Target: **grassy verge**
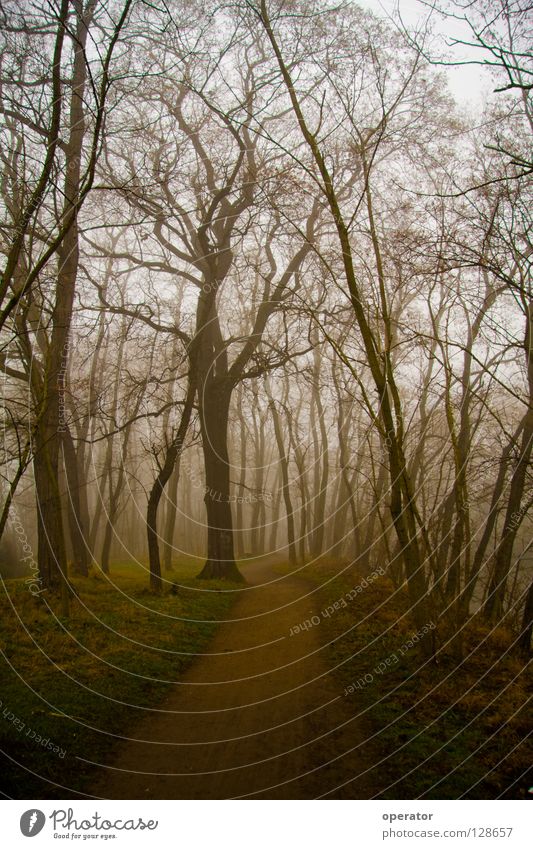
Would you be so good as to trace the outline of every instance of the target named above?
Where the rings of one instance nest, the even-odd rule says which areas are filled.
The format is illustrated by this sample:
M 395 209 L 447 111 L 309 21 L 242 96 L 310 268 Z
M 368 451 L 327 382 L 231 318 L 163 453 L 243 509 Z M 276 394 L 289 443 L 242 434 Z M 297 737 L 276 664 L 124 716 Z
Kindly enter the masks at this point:
M 1 685 L 0 690 L 0 745 L 3 767 L 0 779 L 0 792 L 14 798 L 62 798 L 90 792 L 92 771 L 78 756 L 97 762 L 108 761 L 110 750 L 136 721 L 150 714 L 145 710 L 159 705 L 171 686 L 209 642 L 220 620 L 224 619 L 234 597 L 229 583 L 196 581 L 197 563 L 179 565 L 171 577 L 180 587 L 159 597 L 148 593 L 146 570 L 128 563 L 113 567 L 110 581 L 98 572 L 85 579 L 72 579 L 77 598 L 72 601 L 70 618 L 64 621 L 59 614 L 59 603 L 46 593 L 33 598 L 22 580 L 5 580 L 0 600 Z
M 320 622 L 322 642 L 329 641 L 329 661 L 355 712 L 360 713 L 375 765 L 372 778 L 381 790 L 379 798 L 498 798 L 527 798 L 532 782 L 531 716 L 528 707 L 531 691 L 531 673 L 520 659 L 507 650 L 513 637 L 501 628 L 490 633 L 482 624 L 474 622 L 464 631 L 462 662 L 444 642 L 438 628 L 430 633 L 436 634 L 436 662 L 425 662 L 414 637 L 417 630 L 407 614 L 406 595 L 396 592 L 385 575 L 372 582 Z M 322 611 L 343 597 L 365 577 L 350 570 L 326 584 L 335 571 L 330 565 L 305 569 L 301 574 L 320 586 L 319 597 Z

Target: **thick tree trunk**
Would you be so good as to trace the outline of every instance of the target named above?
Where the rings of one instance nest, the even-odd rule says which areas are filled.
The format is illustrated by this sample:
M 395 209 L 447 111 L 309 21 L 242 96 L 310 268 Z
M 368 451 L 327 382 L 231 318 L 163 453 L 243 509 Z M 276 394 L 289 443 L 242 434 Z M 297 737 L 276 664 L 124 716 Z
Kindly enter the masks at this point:
M 34 472 L 37 514 L 38 559 L 40 581 L 43 587 L 55 590 L 59 588 L 63 576 L 66 576 L 66 556 L 58 475 L 58 463 L 59 449 L 57 437 L 57 426 L 45 427 L 45 423 L 41 420 L 35 434 L 33 466 Z
M 89 561 L 86 539 L 86 527 L 82 513 L 81 494 L 82 484 L 80 479 L 78 459 L 70 430 L 66 424 L 62 436 L 64 465 L 67 483 L 67 511 L 71 544 L 73 553 L 73 572 L 87 578 Z
M 38 516 L 38 561 L 42 579 L 50 586 L 61 584 L 62 614 L 68 616 L 69 598 L 66 557 L 59 485 L 59 457 L 61 434 L 65 427 L 66 405 L 66 372 L 69 347 L 69 338 L 79 258 L 79 238 L 76 212 L 57 252 L 58 269 L 50 344 L 44 367 L 40 419 L 36 435 L 36 459 L 34 463 Z M 75 41 L 68 139 L 66 146 L 66 160 L 63 215 L 66 219 L 75 210 L 79 195 L 81 167 L 81 156 L 85 131 L 84 95 L 87 72 L 85 50 L 89 26 L 95 8 L 91 2 L 83 14 L 78 9 Z
M 199 394 L 199 404 L 205 472 L 206 490 L 204 498 L 207 515 L 207 560 L 199 576 L 203 579 L 222 579 L 238 581 L 243 580 L 235 561 L 233 538 L 233 527 L 230 498 L 230 468 L 227 444 L 231 385 L 227 381 L 208 378 Z

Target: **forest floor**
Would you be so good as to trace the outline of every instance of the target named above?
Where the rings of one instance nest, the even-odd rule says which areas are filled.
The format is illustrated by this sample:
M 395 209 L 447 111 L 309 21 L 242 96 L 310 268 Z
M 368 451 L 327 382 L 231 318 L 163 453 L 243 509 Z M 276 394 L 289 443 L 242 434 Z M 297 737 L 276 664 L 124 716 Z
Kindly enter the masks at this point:
M 177 593 L 172 592 L 172 584 L 166 584 L 166 592 L 161 596 L 150 593 L 146 568 L 136 563 L 113 563 L 109 578 L 93 567 L 89 578 L 70 577 L 74 592 L 68 617 L 62 617 L 59 598 L 47 592 L 35 597 L 30 593 L 24 578 L 3 580 L 0 603 L 0 794 L 10 798 L 37 799 L 83 797 L 89 795 L 95 771 L 85 759 L 107 760 L 130 725 L 159 706 L 165 696 L 208 644 L 233 603 L 232 585 L 225 582 L 197 581 L 198 560 L 180 563 L 171 574 L 173 582 L 181 583 Z
M 351 566 L 325 562 L 294 569 L 251 561 L 239 565 L 247 584 L 197 581 L 198 563 L 178 564 L 162 597 L 148 592 L 145 569 L 129 564 L 113 564 L 111 582 L 98 573 L 72 581 L 77 594 L 68 621 L 59 616 L 57 599 L 33 598 L 22 580 L 7 580 L 0 608 L 1 687 L 0 692 L 0 793 L 12 798 L 218 798 L 530 798 L 532 753 L 529 705 L 532 689 L 531 665 L 512 650 L 513 632 L 501 626 L 491 630 L 474 618 L 464 631 L 460 655 L 436 627 L 436 656 L 427 661 L 412 640 L 415 628 L 409 616 L 407 596 L 384 574 L 369 578 Z
M 427 799 L 490 798 L 531 799 L 533 791 L 533 755 L 531 715 L 533 680 L 531 660 L 516 652 L 517 637 L 509 622 L 492 627 L 475 615 L 459 633 L 437 618 L 435 629 L 430 631 L 434 653 L 429 659 L 420 650 L 406 592 L 396 588 L 386 574 L 376 578 L 370 566 L 360 574 L 333 561 L 306 566 L 302 573 L 317 586 L 322 614 L 319 628 L 327 662 L 334 677 L 345 685 L 346 699 L 374 752 L 374 765 L 369 775 L 377 799 Z
M 207 654 L 196 660 L 156 713 L 130 728 L 130 741 L 122 744 L 101 772 L 90 792 L 113 798 L 429 798 L 530 798 L 533 756 L 529 707 L 531 699 L 531 664 L 513 651 L 513 632 L 503 627 L 491 629 L 474 618 L 464 630 L 459 651 L 456 640 L 448 642 L 439 624 L 433 632 L 435 655 L 428 659 L 417 643 L 406 593 L 396 588 L 385 574 L 362 575 L 352 566 L 323 562 L 294 570 L 262 564 L 241 566 L 248 583 L 230 610 L 231 619 L 219 627 Z
M 276 574 L 268 565 L 250 564 L 242 568 L 248 584 L 231 608 L 231 619 L 219 627 L 207 653 L 197 660 L 154 713 L 129 729 L 130 740 L 120 745 L 113 759 L 103 768 L 91 790 L 94 795 L 107 798 L 160 798 L 167 799 L 210 798 L 267 798 L 296 799 L 315 798 L 329 793 L 338 798 L 368 798 L 374 793 L 367 774 L 371 755 L 360 745 L 364 734 L 343 694 L 342 684 L 329 674 L 317 627 L 305 628 L 292 635 L 290 630 L 318 615 L 316 587 L 304 578 Z

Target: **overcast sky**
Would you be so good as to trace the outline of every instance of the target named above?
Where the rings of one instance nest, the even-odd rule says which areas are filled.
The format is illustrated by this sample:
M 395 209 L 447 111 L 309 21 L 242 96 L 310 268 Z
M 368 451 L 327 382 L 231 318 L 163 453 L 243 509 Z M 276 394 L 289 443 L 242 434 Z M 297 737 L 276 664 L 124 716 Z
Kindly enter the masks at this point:
M 481 104 L 485 93 L 492 91 L 493 85 L 488 72 L 474 65 L 463 66 L 447 69 L 450 87 L 458 102 L 463 105 L 471 104 L 477 107 Z M 357 4 L 371 10 L 380 17 L 394 17 L 398 7 L 404 24 L 409 27 L 415 27 L 427 18 L 429 11 L 425 5 L 417 0 L 356 0 Z M 469 32 L 466 25 L 461 26 L 460 22 L 445 21 L 433 15 L 434 30 L 443 36 L 452 35 L 457 38 L 468 38 Z M 470 55 L 475 55 L 473 51 Z

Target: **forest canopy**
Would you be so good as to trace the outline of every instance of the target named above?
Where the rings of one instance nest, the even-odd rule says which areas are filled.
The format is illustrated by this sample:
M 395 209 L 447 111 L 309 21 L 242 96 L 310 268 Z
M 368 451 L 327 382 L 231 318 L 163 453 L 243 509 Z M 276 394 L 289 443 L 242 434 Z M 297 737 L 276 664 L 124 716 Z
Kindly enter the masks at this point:
M 202 578 L 241 581 L 240 560 L 268 556 L 296 567 L 329 558 L 368 573 L 386 564 L 394 586 L 406 588 L 417 627 L 436 618 L 452 634 L 475 615 L 510 626 L 518 650 L 530 651 L 533 592 L 530 546 L 532 487 L 533 387 L 531 269 L 531 34 L 525 2 L 451 3 L 432 7 L 434 14 L 462 20 L 468 34 L 443 46 L 429 24 L 414 31 L 349 3 L 334 6 L 317 0 L 245 0 L 223 3 L 63 0 L 53 3 L 7 1 L 0 5 L 1 330 L 4 389 L 2 568 L 4 575 L 31 576 L 35 590 L 58 594 L 68 615 L 71 577 L 113 571 L 113 562 L 132 558 L 144 564 L 147 583 L 155 594 L 171 589 L 173 562 L 192 557 Z M 476 112 L 455 105 L 444 67 L 457 61 L 481 64 L 494 90 Z

